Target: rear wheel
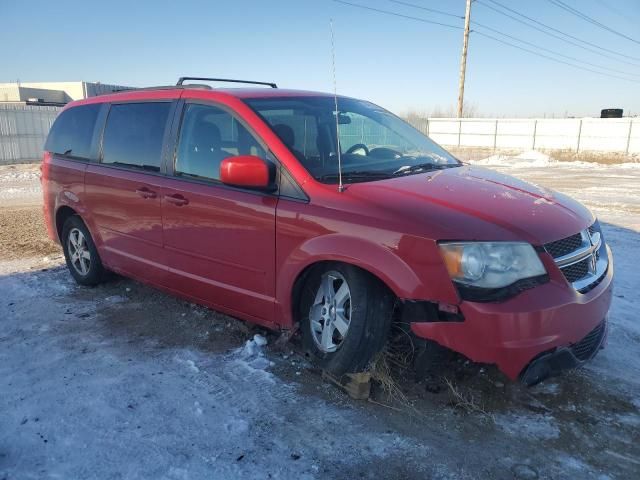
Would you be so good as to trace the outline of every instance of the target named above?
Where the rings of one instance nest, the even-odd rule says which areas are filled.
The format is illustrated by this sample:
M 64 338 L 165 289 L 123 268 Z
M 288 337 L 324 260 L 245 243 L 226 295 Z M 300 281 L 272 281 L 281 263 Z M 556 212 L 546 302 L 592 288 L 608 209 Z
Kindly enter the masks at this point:
M 305 347 L 315 358 L 322 368 L 335 375 L 339 376 L 364 370 L 377 352 L 381 350 L 386 342 L 392 318 L 393 308 L 393 296 L 381 282 L 366 272 L 354 266 L 338 263 L 328 263 L 316 268 L 310 274 L 303 289 L 299 305 L 299 316 Z
M 105 271 L 92 238 L 85 224 L 78 216 L 74 215 L 69 217 L 64 224 L 61 239 L 66 262 L 69 270 L 71 274 L 78 284 L 88 286 L 92 286 L 101 282 L 104 277 Z

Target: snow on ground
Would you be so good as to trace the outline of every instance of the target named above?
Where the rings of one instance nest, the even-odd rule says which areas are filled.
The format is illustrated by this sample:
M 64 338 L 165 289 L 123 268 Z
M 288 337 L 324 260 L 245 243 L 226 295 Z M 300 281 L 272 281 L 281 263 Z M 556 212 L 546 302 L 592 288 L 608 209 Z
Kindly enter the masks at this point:
M 27 164 L 23 165 L 0 166 L 0 205 L 5 206 L 12 204 L 28 204 L 41 202 L 40 175 L 39 165 Z
M 396 409 L 352 401 L 332 386 L 322 382 L 316 371 L 298 354 L 273 350 L 273 336 L 244 332 L 232 318 L 186 303 L 126 279 L 117 279 L 93 289 L 77 287 L 61 265 L 60 255 L 0 261 L 0 479 L 87 478 L 219 479 L 394 478 L 416 479 L 539 478 L 634 478 L 639 470 L 640 446 L 640 324 L 637 320 L 640 246 L 640 169 L 634 166 L 578 164 L 554 161 L 535 153 L 518 157 L 486 159 L 479 163 L 578 198 L 598 214 L 616 259 L 616 292 L 610 316 L 609 344 L 588 367 L 528 389 L 479 373 L 480 389 L 460 378 L 460 391 L 470 391 L 488 414 L 466 414 L 453 406 L 446 393 L 412 395 L 412 407 Z M 39 185 L 36 168 L 23 167 L 18 173 L 0 167 L 0 197 L 17 204 L 37 202 Z

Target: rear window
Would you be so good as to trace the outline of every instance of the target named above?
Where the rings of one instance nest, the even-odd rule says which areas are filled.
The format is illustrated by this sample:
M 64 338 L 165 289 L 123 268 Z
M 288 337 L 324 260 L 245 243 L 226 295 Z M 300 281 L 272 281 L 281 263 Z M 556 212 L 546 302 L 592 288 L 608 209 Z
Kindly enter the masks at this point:
M 101 106 L 101 104 L 91 104 L 72 107 L 63 111 L 56 119 L 49 133 L 44 149 L 49 152 L 77 158 L 88 159 L 91 157 L 91 147 L 93 134 L 96 122 Z
M 112 105 L 109 112 L 103 138 L 103 154 L 102 163 L 138 168 L 153 171 L 159 171 L 160 169 L 163 137 L 171 104 L 167 102 L 160 103 L 135 103 Z

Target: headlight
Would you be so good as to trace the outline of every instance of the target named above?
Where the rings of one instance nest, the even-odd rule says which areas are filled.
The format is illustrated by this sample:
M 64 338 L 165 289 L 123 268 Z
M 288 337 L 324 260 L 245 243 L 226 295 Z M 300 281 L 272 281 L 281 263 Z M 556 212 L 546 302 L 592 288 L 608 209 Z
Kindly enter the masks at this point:
M 496 289 L 506 287 L 520 280 L 545 275 L 546 271 L 533 247 L 527 243 L 505 242 L 453 242 L 439 244 L 447 269 L 453 281 L 466 286 L 489 289 Z

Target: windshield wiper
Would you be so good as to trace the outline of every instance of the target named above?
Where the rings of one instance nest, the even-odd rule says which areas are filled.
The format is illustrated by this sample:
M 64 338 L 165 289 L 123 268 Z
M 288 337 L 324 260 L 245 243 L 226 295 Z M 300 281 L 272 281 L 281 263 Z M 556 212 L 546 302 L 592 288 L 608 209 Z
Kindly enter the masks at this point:
M 343 180 L 359 180 L 378 179 L 391 178 L 393 175 L 387 172 L 375 171 L 351 171 L 347 172 L 343 172 L 342 175 Z M 321 181 L 336 180 L 340 177 L 338 173 L 332 173 L 330 174 L 325 174 L 317 178 Z
M 442 169 L 456 167 L 461 165 L 457 164 L 443 164 L 425 163 L 420 164 L 412 165 L 406 165 L 399 168 L 392 174 L 396 176 L 399 175 L 417 173 L 424 172 L 432 170 L 438 170 Z

